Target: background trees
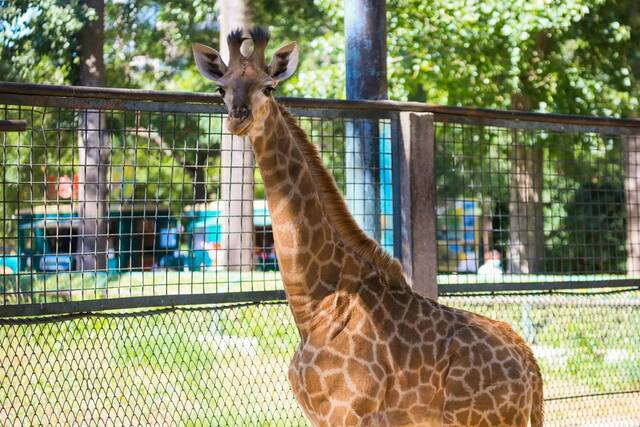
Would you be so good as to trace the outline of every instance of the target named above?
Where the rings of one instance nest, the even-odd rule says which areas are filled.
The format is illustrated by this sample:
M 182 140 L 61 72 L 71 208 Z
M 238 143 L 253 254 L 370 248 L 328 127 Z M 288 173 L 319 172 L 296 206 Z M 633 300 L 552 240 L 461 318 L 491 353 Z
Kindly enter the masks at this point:
M 389 98 L 457 105 L 627 117 L 635 115 L 639 107 L 640 63 L 640 16 L 636 0 L 433 0 L 387 0 Z M 520 228 L 546 229 L 545 251 L 556 251 L 569 244 L 570 226 L 557 221 L 572 209 L 558 202 L 560 197 L 550 191 L 553 178 L 562 175 L 566 190 L 577 192 L 575 197 L 588 197 L 590 186 L 606 185 L 630 195 L 622 179 L 623 167 L 616 168 L 607 183 L 598 174 L 600 162 L 612 159 L 623 165 L 624 148 L 631 145 L 613 138 L 604 153 L 594 149 L 603 144 L 589 138 L 576 142 L 578 150 L 565 150 L 552 136 L 524 139 L 494 132 L 486 144 L 469 144 L 469 148 L 452 147 L 438 154 L 442 167 L 458 165 L 463 157 L 467 170 L 486 170 L 488 165 L 501 172 L 501 178 L 516 182 L 521 178 L 542 184 L 534 186 L 537 200 L 555 202 L 531 206 L 500 189 L 509 187 L 477 174 L 473 186 L 455 185 L 469 181 L 459 167 L 448 169 L 446 182 L 438 190 L 443 198 L 480 197 L 493 200 L 486 213 L 500 221 L 500 229 L 512 231 L 494 234 L 496 246 L 518 242 Z M 212 45 L 219 44 L 216 2 L 204 0 L 106 0 L 104 22 L 106 82 L 108 86 L 199 91 L 211 90 L 209 83 L 199 77 L 191 58 L 190 43 L 197 40 Z M 39 2 L 17 0 L 0 6 L 0 75 L 1 79 L 60 84 L 79 84 L 81 29 L 97 19 L 96 11 L 80 1 L 43 0 Z M 302 60 L 297 74 L 278 89 L 281 95 L 344 98 L 344 56 L 343 5 L 341 0 L 253 0 L 251 6 L 255 23 L 269 24 L 274 36 L 271 48 L 291 38 L 301 43 Z M 493 163 L 497 152 L 515 143 L 520 154 L 510 160 L 508 155 Z M 182 151 L 185 165 L 200 165 L 194 149 Z M 155 117 L 142 117 L 140 122 L 158 132 L 162 126 Z M 529 212 L 538 219 L 518 227 L 518 212 Z M 199 141 L 201 150 L 219 150 L 220 140 Z M 545 159 L 541 168 L 517 162 L 517 158 Z M 196 197 L 204 190 L 190 187 L 183 198 Z M 219 190 L 219 183 L 211 180 L 206 189 L 208 195 Z M 184 182 L 189 186 L 201 179 L 187 175 Z M 534 238 L 524 242 L 528 246 L 542 245 Z M 214 164 L 208 176 L 217 176 Z M 580 173 L 574 172 L 576 164 L 581 164 Z M 135 190 L 148 195 L 147 188 Z M 534 268 L 556 269 L 548 265 Z
M 530 110 L 627 116 L 638 108 L 638 82 L 640 63 L 637 3 L 632 0 L 513 0 L 438 0 L 427 3 L 417 0 L 389 0 L 387 11 L 388 17 L 389 79 L 392 98 L 448 104 L 500 108 L 511 108 L 514 93 L 527 97 Z M 105 14 L 105 57 L 108 86 L 162 89 L 204 90 L 210 87 L 198 77 L 188 47 L 195 40 L 217 45 L 218 31 L 216 2 L 201 0 L 107 0 Z M 39 2 L 16 0 L 0 7 L 0 70 L 4 79 L 49 83 L 77 83 L 79 69 L 78 36 L 81 28 L 96 18 L 96 11 L 79 1 L 44 0 Z M 275 43 L 293 38 L 302 44 L 303 63 L 297 76 L 281 89 L 282 94 L 344 98 L 344 47 L 342 2 L 338 0 L 305 0 L 298 2 L 283 0 L 257 0 L 251 2 L 254 22 L 270 25 Z

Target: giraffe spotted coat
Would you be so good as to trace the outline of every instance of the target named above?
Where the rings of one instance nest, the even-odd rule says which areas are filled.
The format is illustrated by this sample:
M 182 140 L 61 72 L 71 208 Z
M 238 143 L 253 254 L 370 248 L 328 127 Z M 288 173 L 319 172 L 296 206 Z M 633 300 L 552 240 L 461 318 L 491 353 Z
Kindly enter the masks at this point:
M 249 32 L 255 46 L 251 55 L 243 56 L 239 49 L 246 37 L 239 30 L 229 36 L 230 62 L 226 65 L 216 51 L 203 45 L 193 45 L 196 62 L 201 72 L 219 85 L 229 114 L 228 129 L 236 135 L 249 136 L 264 183 L 283 283 L 301 341 L 290 365 L 289 378 L 294 393 L 309 421 L 315 426 L 485 426 L 539 427 L 543 425 L 542 382 L 539 368 L 529 346 L 506 324 L 467 312 L 446 307 L 413 292 L 398 261 L 389 256 L 361 230 L 351 215 L 333 179 L 324 166 L 318 152 L 298 123 L 270 94 L 278 82 L 289 77 L 297 65 L 297 47 L 293 42 L 278 49 L 268 66 L 263 59 L 269 36 L 264 30 L 255 29 Z

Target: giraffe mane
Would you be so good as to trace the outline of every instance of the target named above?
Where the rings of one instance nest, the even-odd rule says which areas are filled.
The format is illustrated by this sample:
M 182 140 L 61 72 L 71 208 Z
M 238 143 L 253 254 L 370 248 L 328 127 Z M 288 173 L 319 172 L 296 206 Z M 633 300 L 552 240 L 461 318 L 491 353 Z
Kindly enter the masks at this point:
M 294 139 L 302 143 L 298 144 L 307 162 L 318 189 L 322 203 L 331 222 L 336 228 L 339 236 L 343 243 L 363 258 L 377 267 L 382 272 L 386 272 L 396 286 L 400 283 L 407 284 L 402 267 L 399 261 L 388 254 L 376 241 L 372 239 L 361 229 L 348 209 L 346 202 L 334 179 L 325 168 L 317 148 L 309 139 L 306 133 L 300 127 L 296 119 L 287 110 L 284 106 L 276 103 Z

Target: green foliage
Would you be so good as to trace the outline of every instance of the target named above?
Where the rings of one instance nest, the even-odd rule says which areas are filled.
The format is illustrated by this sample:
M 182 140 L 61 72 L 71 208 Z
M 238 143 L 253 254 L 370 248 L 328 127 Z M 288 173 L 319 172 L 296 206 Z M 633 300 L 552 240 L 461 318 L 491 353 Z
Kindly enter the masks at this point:
M 566 213 L 561 219 L 559 226 L 552 234 L 548 240 L 551 244 L 548 250 L 547 271 L 558 272 L 585 273 L 602 272 L 621 273 L 625 271 L 626 256 L 625 241 L 626 230 L 625 219 L 624 192 L 622 188 L 608 183 L 595 181 L 583 184 L 575 192 L 565 207 Z
M 638 106 L 638 77 L 633 71 L 639 57 L 635 48 L 640 40 L 640 32 L 630 30 L 639 27 L 637 5 L 631 0 L 541 0 L 537 1 L 521 0 L 441 0 L 430 2 L 415 0 L 392 0 L 389 4 L 389 48 L 390 80 L 394 97 L 439 103 L 500 108 L 518 107 L 532 110 L 590 114 L 625 115 Z M 523 97 L 516 103 L 514 97 Z
M 592 375 L 596 374 L 595 369 L 600 368 L 604 363 L 606 354 L 606 350 L 602 348 L 602 342 L 600 338 L 594 334 L 593 325 L 575 322 L 568 324 L 567 333 L 569 337 L 570 348 L 573 350 L 570 354 L 567 361 L 567 368 L 569 373 L 583 381 L 593 379 Z M 597 386 L 602 387 L 600 381 Z
M 81 6 L 79 0 L 42 0 L 38 2 L 19 0 L 8 2 L 0 1 L 0 74 L 3 80 L 56 84 L 73 83 L 79 62 L 77 34 L 82 27 L 95 18 L 95 12 L 91 9 Z
M 215 2 L 200 0 L 193 1 L 177 0 L 162 1 L 140 0 L 107 2 L 106 14 L 105 53 L 107 65 L 107 78 L 109 86 L 196 91 L 210 91 L 213 85 L 198 74 L 192 59 L 191 44 L 197 41 L 219 48 L 218 17 Z M 281 43 L 296 39 L 303 47 L 303 65 L 307 64 L 309 69 L 314 68 L 314 61 L 306 63 L 304 53 L 311 51 L 306 45 L 315 41 L 315 47 L 328 45 L 315 40 L 328 31 L 326 27 L 309 23 L 322 21 L 321 11 L 312 1 L 294 2 L 283 0 L 265 0 L 251 3 L 253 22 L 268 26 L 272 32 L 272 42 L 267 53 L 267 58 Z M 297 87 L 294 79 L 286 87 Z M 122 28 L 129 29 L 123 33 Z
M 640 16 L 635 0 L 482 0 L 438 0 L 431 2 L 416 0 L 390 0 L 388 4 L 388 63 L 391 98 L 499 108 L 520 107 L 541 111 L 617 115 L 631 114 L 638 106 L 638 79 L 640 55 L 636 47 L 640 42 Z M 105 49 L 108 86 L 162 89 L 210 90 L 211 84 L 198 76 L 191 58 L 190 43 L 197 41 L 219 46 L 216 2 L 201 0 L 106 0 Z M 93 10 L 80 7 L 80 1 L 44 0 L 38 3 L 20 0 L 0 7 L 0 67 L 5 79 L 50 83 L 72 83 L 78 63 L 78 47 L 75 40 L 78 30 L 96 16 Z M 254 22 L 269 26 L 273 34 L 270 52 L 286 40 L 297 40 L 301 46 L 302 59 L 298 74 L 281 88 L 283 94 L 336 98 L 344 96 L 344 47 L 342 2 L 337 0 L 305 0 L 301 3 L 284 0 L 259 0 L 251 3 Z
M 629 116 L 638 109 L 640 66 L 640 14 L 636 0 L 433 0 L 389 0 L 387 4 L 389 93 L 391 98 L 480 107 L 519 108 L 549 112 Z M 108 86 L 193 91 L 212 91 L 212 83 L 200 77 L 192 61 L 190 45 L 195 41 L 219 46 L 216 2 L 201 0 L 105 0 L 105 59 Z M 41 83 L 75 83 L 78 65 L 77 32 L 95 17 L 95 12 L 82 6 L 80 0 L 15 1 L 10 3 L 0 0 L 0 72 L 5 80 L 23 80 Z M 269 26 L 273 38 L 267 54 L 289 39 L 299 42 L 302 58 L 297 74 L 279 88 L 279 94 L 341 99 L 345 94 L 343 2 L 339 0 L 258 0 L 250 3 L 255 23 Z M 567 205 L 570 197 L 606 171 L 606 180 L 619 189 L 622 176 L 619 141 L 607 142 L 595 148 L 588 138 L 563 140 L 541 133 L 529 133 L 525 143 L 545 148 L 545 224 L 548 254 L 565 254 L 569 245 L 588 236 L 577 237 L 579 223 L 570 221 L 572 215 L 587 218 L 592 214 Z M 494 210 L 508 205 L 511 132 L 478 127 L 438 129 L 438 140 L 457 141 L 438 152 L 439 194 L 445 198 L 472 197 L 492 200 Z M 114 162 L 124 164 L 126 159 L 136 158 L 138 179 L 135 196 L 177 200 L 188 205 L 193 193 L 190 176 L 170 161 L 152 140 L 114 134 Z M 41 198 L 40 189 L 18 184 L 35 180 L 43 182 L 47 174 L 57 174 L 46 168 L 27 167 L 29 162 L 40 165 L 71 164 L 76 136 L 70 131 L 62 137 L 67 148 L 59 152 L 46 148 L 36 133 L 32 146 L 7 150 L 4 160 L 8 183 L 7 200 Z M 210 125 L 201 120 L 185 117 L 179 119 L 179 130 L 169 144 L 178 144 L 186 164 L 195 164 L 195 145 L 217 151 L 220 142 L 213 139 L 205 141 L 186 129 L 200 128 L 200 135 L 216 133 L 203 131 Z M 609 257 L 616 262 L 622 258 L 623 241 L 598 244 L 595 258 Z M 313 139 L 320 144 L 335 144 L 333 123 L 323 123 Z M 166 137 L 171 134 L 162 118 L 150 118 L 140 125 Z M 218 161 L 210 161 L 207 171 L 209 195 L 217 192 Z M 341 147 L 334 147 L 332 153 L 323 153 L 329 165 L 341 165 Z M 611 224 L 597 223 L 619 239 L 621 212 Z M 506 221 L 502 221 L 502 235 L 494 236 L 497 244 L 507 243 Z M 177 180 L 183 184 L 178 195 L 170 184 Z M 113 118 L 112 128 L 121 128 L 124 120 Z M 564 195 L 558 189 L 557 177 L 563 177 Z M 42 115 L 44 129 L 51 123 L 49 115 Z M 302 123 L 312 133 L 316 124 Z M 264 194 L 259 178 L 256 193 Z M 546 266 L 556 272 L 560 266 Z
M 107 64 L 107 82 L 109 86 L 155 89 L 175 89 L 181 86 L 182 74 L 196 69 L 191 60 L 190 44 L 195 41 L 210 43 L 212 34 L 217 33 L 217 18 L 214 2 L 199 0 L 192 1 L 180 0 L 160 1 L 138 0 L 107 1 L 105 13 L 105 60 Z M 195 85 L 191 90 L 197 90 L 202 88 Z

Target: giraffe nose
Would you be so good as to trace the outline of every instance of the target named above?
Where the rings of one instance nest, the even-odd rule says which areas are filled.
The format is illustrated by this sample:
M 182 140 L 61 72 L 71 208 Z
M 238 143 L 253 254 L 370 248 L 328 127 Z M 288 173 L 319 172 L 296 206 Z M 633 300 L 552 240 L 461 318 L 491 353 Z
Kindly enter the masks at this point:
M 231 118 L 241 121 L 242 121 L 249 117 L 250 113 L 250 110 L 246 107 L 235 107 L 231 110 L 230 114 Z

